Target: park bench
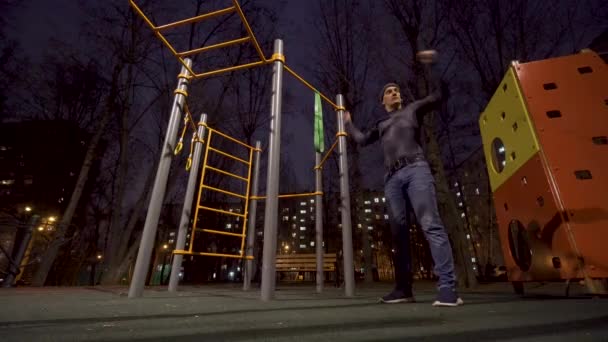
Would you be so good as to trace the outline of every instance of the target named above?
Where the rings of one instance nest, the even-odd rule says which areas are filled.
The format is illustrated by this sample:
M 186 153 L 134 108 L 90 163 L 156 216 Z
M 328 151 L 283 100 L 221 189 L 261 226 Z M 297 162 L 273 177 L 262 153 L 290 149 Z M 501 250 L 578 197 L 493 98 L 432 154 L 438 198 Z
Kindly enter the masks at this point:
M 311 279 L 315 279 L 316 271 L 316 254 L 285 254 L 276 256 L 276 270 L 277 274 L 281 273 L 292 272 L 296 273 L 297 277 L 293 280 L 305 280 L 305 274 L 308 273 L 312 274 Z M 334 273 L 334 282 L 338 277 L 337 258 L 335 253 L 327 253 L 323 255 L 323 272 Z M 326 276 L 325 279 L 329 280 Z

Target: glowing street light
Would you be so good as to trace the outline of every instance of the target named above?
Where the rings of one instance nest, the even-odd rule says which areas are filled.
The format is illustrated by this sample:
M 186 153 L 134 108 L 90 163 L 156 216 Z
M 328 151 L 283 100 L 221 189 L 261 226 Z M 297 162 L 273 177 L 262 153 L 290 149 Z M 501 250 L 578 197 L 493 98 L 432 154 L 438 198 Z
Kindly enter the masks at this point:
M 26 212 L 31 212 L 32 210 L 33 209 L 29 206 L 26 206 L 25 209 Z
M 163 249 L 168 249 L 168 245 L 166 244 L 164 244 L 163 247 Z
M 54 222 L 56 221 L 56 217 L 52 216 L 51 215 L 48 219 L 49 222 Z
M 99 254 L 96 256 L 98 260 L 101 260 L 102 259 L 102 255 L 100 254 Z

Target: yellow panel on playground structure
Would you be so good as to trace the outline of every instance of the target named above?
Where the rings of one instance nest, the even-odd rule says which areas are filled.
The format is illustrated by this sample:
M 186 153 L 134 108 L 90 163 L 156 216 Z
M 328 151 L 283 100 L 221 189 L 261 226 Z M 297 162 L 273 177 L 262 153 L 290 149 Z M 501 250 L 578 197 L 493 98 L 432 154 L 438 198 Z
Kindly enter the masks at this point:
M 491 187 L 493 192 L 499 187 L 533 156 L 539 151 L 539 144 L 519 85 L 513 67 L 509 67 L 501 83 L 480 117 L 479 124 Z

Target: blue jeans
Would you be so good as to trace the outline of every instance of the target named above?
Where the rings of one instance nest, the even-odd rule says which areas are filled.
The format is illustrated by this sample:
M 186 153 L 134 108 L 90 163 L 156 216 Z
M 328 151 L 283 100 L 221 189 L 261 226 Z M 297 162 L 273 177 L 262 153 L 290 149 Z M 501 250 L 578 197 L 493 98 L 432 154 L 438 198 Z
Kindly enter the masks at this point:
M 408 221 L 408 208 L 411 207 L 428 242 L 434 263 L 434 272 L 438 277 L 438 288 L 455 288 L 455 277 L 453 257 L 449 239 L 440 217 L 437 205 L 434 180 L 427 161 L 417 161 L 398 170 L 385 181 L 385 194 L 389 207 L 395 254 L 394 262 L 395 266 L 395 272 L 396 288 L 405 291 L 411 291 L 412 277 L 410 247 L 410 235 Z

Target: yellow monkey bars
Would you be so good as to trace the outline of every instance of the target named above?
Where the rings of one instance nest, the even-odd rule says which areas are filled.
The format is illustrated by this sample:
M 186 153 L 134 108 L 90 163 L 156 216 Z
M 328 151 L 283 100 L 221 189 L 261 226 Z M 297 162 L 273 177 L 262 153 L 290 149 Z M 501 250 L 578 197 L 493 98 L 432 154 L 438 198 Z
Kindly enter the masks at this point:
M 285 70 L 304 85 L 314 92 L 319 93 L 323 100 L 329 104 L 336 110 L 344 110 L 345 108 L 337 105 L 308 82 L 285 64 L 285 57 L 282 55 L 272 55 L 271 59 L 266 58 L 243 12 L 238 0 L 231 0 L 233 5 L 223 9 L 170 23 L 168 24 L 157 26 L 148 18 L 134 0 L 129 0 L 129 3 L 135 11 L 146 23 L 152 30 L 157 37 L 189 72 L 192 78 L 203 78 L 217 75 L 228 72 L 251 68 L 264 65 L 278 60 L 283 62 Z M 198 22 L 211 18 L 223 15 L 234 13 L 235 11 L 239 17 L 247 33 L 247 36 L 224 42 L 206 46 L 186 51 L 178 52 L 161 32 L 168 29 Z M 184 60 L 185 57 L 216 49 L 249 42 L 252 44 L 258 54 L 259 60 L 252 62 L 234 66 L 198 73 L 194 72 L 192 68 L 188 66 Z

